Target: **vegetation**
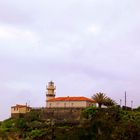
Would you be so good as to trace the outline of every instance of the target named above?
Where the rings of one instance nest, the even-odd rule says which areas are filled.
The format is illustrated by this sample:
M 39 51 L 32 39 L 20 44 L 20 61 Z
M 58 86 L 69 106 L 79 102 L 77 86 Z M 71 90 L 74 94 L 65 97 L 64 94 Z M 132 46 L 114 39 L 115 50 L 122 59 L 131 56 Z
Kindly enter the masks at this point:
M 5 140 L 41 140 L 75 140 L 87 140 L 85 139 L 92 140 L 139 140 L 140 138 L 140 113 L 139 108 L 134 111 L 135 110 L 129 110 L 131 111 L 124 110 L 116 106 L 112 106 L 114 107 L 105 108 L 101 108 L 91 107 L 84 109 L 81 114 L 81 118 L 78 125 L 74 125 L 70 123 L 68 123 L 68 120 L 62 123 L 57 123 L 57 120 L 47 120 L 40 119 L 42 118 L 38 116 L 39 112 L 34 111 L 30 113 L 25 117 L 23 118 L 13 119 L 11 118 L 1 122 L 0 127 L 0 139 Z
M 115 101 L 109 97 L 108 96 L 104 102 L 104 105 L 108 107 L 114 106 L 117 105 Z
M 78 121 L 78 123 L 75 123 L 74 117 L 71 121 L 66 118 L 65 117 L 63 121 L 61 121 L 54 119 L 43 119 L 42 115 L 41 110 L 33 110 L 29 113 L 24 116 L 25 117 L 14 119 L 15 118 L 10 118 L 0 123 L 0 140 L 139 140 L 140 138 L 140 107 L 134 110 L 126 110 L 126 108 L 120 108 L 118 105 L 117 107 L 115 101 L 108 97 L 103 93 L 98 93 L 93 96 L 94 101 L 95 99 L 99 105 L 99 107 L 98 108 L 94 106 L 84 109 L 81 113 L 80 119 L 75 121 Z M 103 105 L 107 106 L 107 108 L 101 108 L 102 106 Z
M 103 104 L 104 105 L 108 107 L 116 105 L 116 102 L 112 99 L 109 97 L 108 97 L 103 93 L 100 92 L 95 94 L 92 96 L 92 99 L 96 101 L 98 103 L 98 107 L 101 108 Z

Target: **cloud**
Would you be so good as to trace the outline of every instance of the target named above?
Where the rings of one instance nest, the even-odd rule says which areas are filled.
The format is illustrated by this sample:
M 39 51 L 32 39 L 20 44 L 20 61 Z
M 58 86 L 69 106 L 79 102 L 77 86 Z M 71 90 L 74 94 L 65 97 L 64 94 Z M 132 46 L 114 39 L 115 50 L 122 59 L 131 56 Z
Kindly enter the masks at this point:
M 10 26 L 0 26 L 0 39 L 3 40 L 8 40 L 6 41 L 11 40 L 11 41 L 14 40 L 25 40 L 23 41 L 27 40 L 26 41 L 34 42 L 38 39 L 37 38 L 35 34 L 35 33 L 32 32 L 28 30 L 24 29 L 17 28 Z
M 88 32 L 90 32 L 94 34 L 95 35 L 99 35 L 97 34 L 101 33 L 101 27 L 97 25 L 93 24 L 91 25 L 87 28 Z

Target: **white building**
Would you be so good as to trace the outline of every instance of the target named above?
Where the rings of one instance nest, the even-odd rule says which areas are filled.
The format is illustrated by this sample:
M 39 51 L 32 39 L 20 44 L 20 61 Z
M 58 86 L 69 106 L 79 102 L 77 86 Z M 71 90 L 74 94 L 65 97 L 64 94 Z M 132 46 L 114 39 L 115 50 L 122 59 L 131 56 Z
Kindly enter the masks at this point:
M 49 82 L 47 87 L 46 88 L 46 107 L 49 108 L 85 108 L 91 106 L 96 106 L 96 101 L 93 100 L 86 97 L 81 96 L 79 97 L 69 97 L 71 96 L 63 97 L 56 97 L 55 99 L 55 92 L 54 92 L 56 89 L 56 87 L 55 87 L 53 82 L 51 82 L 53 81 Z

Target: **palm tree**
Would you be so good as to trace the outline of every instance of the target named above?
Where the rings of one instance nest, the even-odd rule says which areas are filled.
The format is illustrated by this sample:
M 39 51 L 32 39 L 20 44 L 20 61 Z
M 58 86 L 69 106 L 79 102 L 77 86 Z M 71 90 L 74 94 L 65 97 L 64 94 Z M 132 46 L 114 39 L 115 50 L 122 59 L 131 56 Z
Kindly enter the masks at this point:
M 105 99 L 104 105 L 108 107 L 116 105 L 116 102 L 112 99 L 108 97 Z
M 107 98 L 105 94 L 100 92 L 98 93 L 96 93 L 96 94 L 92 96 L 92 99 L 96 101 L 98 103 L 98 107 L 101 108 L 102 104 L 103 106 Z

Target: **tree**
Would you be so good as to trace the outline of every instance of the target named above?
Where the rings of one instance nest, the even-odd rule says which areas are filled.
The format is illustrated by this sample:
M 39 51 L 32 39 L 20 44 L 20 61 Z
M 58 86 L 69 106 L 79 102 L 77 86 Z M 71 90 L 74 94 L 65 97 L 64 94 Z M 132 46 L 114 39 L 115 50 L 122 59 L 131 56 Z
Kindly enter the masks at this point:
M 100 92 L 98 93 L 96 93 L 96 94 L 92 96 L 92 99 L 96 101 L 98 103 L 98 107 L 101 108 L 102 104 L 103 106 L 107 98 L 105 94 Z
M 104 102 L 104 105 L 108 107 L 116 105 L 116 102 L 112 99 L 108 97 L 107 97 Z

